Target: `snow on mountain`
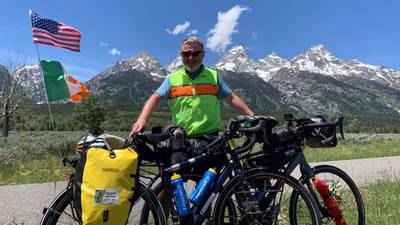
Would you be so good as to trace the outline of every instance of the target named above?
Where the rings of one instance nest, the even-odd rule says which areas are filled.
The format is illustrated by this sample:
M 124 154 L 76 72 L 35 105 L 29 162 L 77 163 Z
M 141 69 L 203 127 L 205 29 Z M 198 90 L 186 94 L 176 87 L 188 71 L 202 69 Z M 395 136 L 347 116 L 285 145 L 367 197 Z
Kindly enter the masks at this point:
M 236 45 L 236 46 L 229 50 L 220 60 L 215 66 L 216 69 L 222 70 L 226 70 L 239 73 L 244 73 L 257 74 L 257 62 L 249 57 L 248 57 L 246 53 L 243 45 Z
M 262 59 L 254 60 L 247 55 L 243 45 L 236 45 L 223 56 L 215 66 L 216 69 L 234 72 L 235 73 L 246 73 L 254 76 L 258 76 L 267 82 L 281 69 L 286 68 L 295 73 L 298 71 L 306 71 L 333 77 L 333 78 L 338 79 L 349 77 L 355 77 L 374 81 L 400 90 L 400 72 L 388 67 L 371 65 L 363 63 L 357 60 L 347 60 L 339 59 L 330 52 L 321 44 L 310 47 L 304 54 L 299 55 L 289 61 L 273 53 Z M 168 72 L 173 72 L 183 65 L 180 55 L 171 62 L 166 69 L 154 58 L 143 51 L 128 59 L 117 62 L 114 66 L 104 71 L 91 79 L 88 83 L 101 83 L 103 79 L 112 76 L 128 71 L 138 71 L 144 74 L 144 76 L 151 79 L 156 82 L 160 82 L 164 79 Z M 35 102 L 45 102 L 45 97 L 43 81 L 38 65 L 33 65 L 20 68 L 13 72 L 14 76 L 19 77 L 23 86 L 28 87 L 32 90 L 32 97 Z
M 287 67 L 291 64 L 287 60 L 280 57 L 277 54 L 273 53 L 267 56 L 263 59 L 256 61 L 248 56 L 243 45 L 237 45 L 228 51 L 215 66 L 218 70 L 225 70 L 240 73 L 247 73 L 257 75 L 261 78 L 266 81 L 270 80 L 276 72 L 283 67 Z
M 282 68 L 290 66 L 290 62 L 287 60 L 280 57 L 275 53 L 273 53 L 263 58 L 265 59 L 260 59 L 258 60 L 257 73 L 262 79 L 266 81 L 270 80 L 277 71 Z
M 167 72 L 169 73 L 177 71 L 183 64 L 182 62 L 182 58 L 180 55 L 174 59 L 167 67 Z
M 133 70 L 139 71 L 151 76 L 155 80 L 160 80 L 164 78 L 167 74 L 166 70 L 163 67 L 156 59 L 148 55 L 145 51 L 140 51 L 137 55 L 125 60 L 122 60 L 118 62 L 112 67 L 101 73 L 101 77 L 105 77 L 122 72 Z
M 15 70 L 12 74 L 12 75 L 20 80 L 22 86 L 29 88 L 32 92 L 32 98 L 33 102 L 38 103 L 45 103 L 46 99 L 43 80 L 39 65 L 35 64 L 36 65 L 30 65 L 19 68 Z
M 291 67 L 298 70 L 312 72 L 334 77 L 339 80 L 341 76 L 354 76 L 369 80 L 377 81 L 377 82 L 394 87 L 400 88 L 400 72 L 396 71 L 391 68 L 365 64 L 357 60 L 344 60 L 337 58 L 322 45 L 321 44 L 310 47 L 306 53 L 296 56 L 291 62 Z
M 309 48 L 306 52 L 295 57 L 290 61 L 280 57 L 277 54 L 273 53 L 264 58 L 256 61 L 248 56 L 243 45 L 239 45 L 235 46 L 226 53 L 215 66 L 217 69 L 230 71 L 240 73 L 256 74 L 257 75 L 267 82 L 282 68 L 289 68 L 296 71 L 307 71 L 333 77 L 338 80 L 343 76 L 355 76 L 361 78 L 378 82 L 395 88 L 400 89 L 400 72 L 390 68 L 386 67 L 365 64 L 357 60 L 347 60 L 339 59 L 326 49 L 322 44 L 318 44 Z
M 293 58 L 291 62 L 291 67 L 301 71 L 307 71 L 321 74 L 334 76 L 335 75 L 348 75 L 348 68 L 343 64 L 341 60 L 338 59 L 326 49 L 323 45 L 319 44 L 311 47 L 305 54 L 301 54 Z

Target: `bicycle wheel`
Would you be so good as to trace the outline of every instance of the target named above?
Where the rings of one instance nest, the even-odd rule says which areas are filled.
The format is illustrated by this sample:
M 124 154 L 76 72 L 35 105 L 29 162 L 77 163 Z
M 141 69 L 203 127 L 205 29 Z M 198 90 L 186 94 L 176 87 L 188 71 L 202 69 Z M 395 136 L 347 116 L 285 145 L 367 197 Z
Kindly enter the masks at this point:
M 70 224 L 68 225 L 78 224 L 82 224 L 76 217 L 74 204 L 72 196 L 72 187 L 69 187 L 59 194 L 56 198 L 45 211 L 40 225 Z M 149 223 L 156 225 L 166 225 L 164 213 L 160 204 L 157 198 L 154 194 L 149 188 L 147 191 L 143 185 L 139 185 L 136 190 L 139 194 L 140 198 L 136 200 L 129 216 L 128 224 L 138 224 L 138 223 L 141 208 L 145 203 L 148 207 L 149 211 Z
M 336 167 L 327 165 L 321 165 L 313 168 L 316 178 L 323 180 L 328 185 L 329 189 L 339 206 L 343 218 L 347 225 L 365 225 L 365 212 L 363 200 L 358 188 L 352 179 L 343 171 Z M 316 189 L 309 177 L 304 177 L 304 176 L 300 178 L 302 183 L 306 185 L 311 193 L 316 198 L 321 214 L 323 225 L 336 225 L 335 219 L 329 214 L 327 208 L 324 204 L 320 194 Z M 293 196 L 293 208 L 296 208 L 297 197 L 295 192 Z M 293 221 L 297 220 L 294 214 Z
M 241 225 L 248 224 L 263 224 L 267 225 L 278 224 L 290 224 L 289 217 L 290 196 L 294 192 L 298 193 L 299 199 L 301 203 L 297 209 L 297 215 L 302 216 L 299 224 L 316 225 L 321 224 L 321 220 L 317 206 L 311 195 L 307 191 L 296 179 L 279 172 L 272 173 L 262 169 L 254 169 L 245 174 L 246 179 L 245 183 L 240 177 L 236 176 L 228 183 L 221 193 L 217 200 L 213 216 L 214 225 L 237 224 Z M 232 203 L 235 207 L 235 212 L 233 213 L 228 209 Z

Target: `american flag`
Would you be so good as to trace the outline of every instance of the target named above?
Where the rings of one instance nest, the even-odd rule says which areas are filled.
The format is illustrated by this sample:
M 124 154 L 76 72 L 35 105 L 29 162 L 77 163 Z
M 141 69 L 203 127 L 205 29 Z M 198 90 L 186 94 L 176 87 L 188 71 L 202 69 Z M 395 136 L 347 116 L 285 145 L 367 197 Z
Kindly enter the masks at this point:
M 61 48 L 65 48 L 74 51 L 80 51 L 80 41 L 81 35 L 80 31 L 75 28 L 62 23 L 60 23 L 50 19 L 40 17 L 38 13 L 31 12 L 31 16 L 33 37 L 33 43 L 37 43 L 50 45 Z

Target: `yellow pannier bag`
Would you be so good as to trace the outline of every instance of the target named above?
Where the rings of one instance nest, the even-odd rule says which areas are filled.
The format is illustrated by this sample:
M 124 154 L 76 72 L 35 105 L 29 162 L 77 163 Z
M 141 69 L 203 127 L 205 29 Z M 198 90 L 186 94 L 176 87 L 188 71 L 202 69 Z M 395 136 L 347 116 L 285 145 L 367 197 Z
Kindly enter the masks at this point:
M 137 172 L 138 168 L 138 155 L 135 150 L 129 147 L 121 149 L 108 150 L 100 148 L 93 147 L 88 149 L 82 154 L 75 171 L 74 188 L 74 201 L 77 211 L 77 215 L 84 225 L 93 225 L 108 224 L 113 225 L 126 224 L 128 219 L 129 214 L 132 207 L 134 191 L 138 180 Z

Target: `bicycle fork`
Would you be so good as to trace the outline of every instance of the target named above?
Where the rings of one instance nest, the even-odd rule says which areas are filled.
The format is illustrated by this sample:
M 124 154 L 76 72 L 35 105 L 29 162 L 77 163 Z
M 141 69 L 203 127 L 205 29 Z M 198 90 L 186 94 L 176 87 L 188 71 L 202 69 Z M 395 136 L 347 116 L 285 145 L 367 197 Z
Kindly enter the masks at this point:
M 307 162 L 303 153 L 302 152 L 298 152 L 295 157 L 292 163 L 290 163 L 286 171 L 289 176 L 297 166 L 300 165 L 300 171 L 302 175 L 300 182 L 306 185 L 309 191 L 316 201 L 322 215 L 330 217 L 334 219 L 336 225 L 347 225 L 347 224 L 343 216 L 338 202 L 333 194 L 329 189 L 328 184 L 323 180 L 316 177 L 313 169 Z M 322 199 L 324 207 L 323 208 L 318 200 L 319 199 L 317 195 L 313 190 L 313 185 Z M 311 178 L 311 182 L 306 179 Z
M 314 175 L 311 179 L 314 186 L 317 190 L 320 195 L 327 210 L 328 215 L 333 218 L 336 224 L 337 225 L 347 225 L 347 224 L 342 214 L 342 212 L 338 203 L 335 197 L 329 189 L 328 183 L 327 185 L 324 180 L 316 178 Z

